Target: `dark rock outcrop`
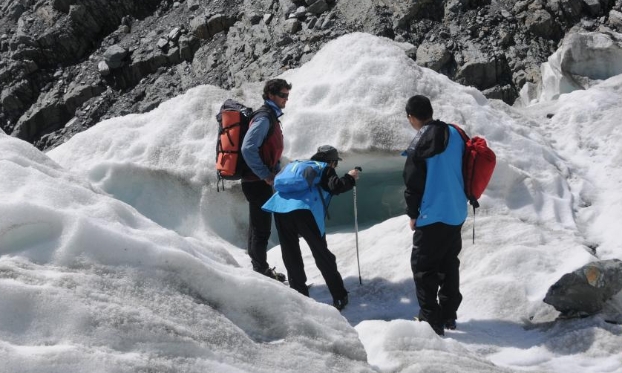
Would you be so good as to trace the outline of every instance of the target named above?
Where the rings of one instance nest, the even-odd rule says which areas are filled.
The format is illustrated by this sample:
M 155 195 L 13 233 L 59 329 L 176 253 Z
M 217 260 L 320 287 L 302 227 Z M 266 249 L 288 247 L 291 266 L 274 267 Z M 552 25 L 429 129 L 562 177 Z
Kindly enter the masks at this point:
M 549 304 L 562 313 L 562 317 L 586 316 L 600 312 L 605 307 L 605 303 L 622 290 L 622 261 L 615 259 L 590 263 L 570 273 L 565 274 L 554 284 L 550 287 L 544 299 L 545 303 Z
M 540 65 L 553 53 L 568 30 L 602 31 L 608 29 L 622 32 L 622 0 L 496 0 L 412 0 L 397 2 L 381 0 L 191 0 L 182 1 L 161 0 L 6 0 L 0 8 L 0 129 L 44 149 L 58 145 L 73 135 L 106 118 L 151 110 L 161 102 L 199 84 L 213 84 L 229 89 L 247 81 L 264 80 L 308 61 L 328 41 L 349 32 L 361 31 L 413 44 L 409 56 L 421 64 L 464 84 L 475 86 L 487 96 L 513 103 L 523 85 L 539 81 Z

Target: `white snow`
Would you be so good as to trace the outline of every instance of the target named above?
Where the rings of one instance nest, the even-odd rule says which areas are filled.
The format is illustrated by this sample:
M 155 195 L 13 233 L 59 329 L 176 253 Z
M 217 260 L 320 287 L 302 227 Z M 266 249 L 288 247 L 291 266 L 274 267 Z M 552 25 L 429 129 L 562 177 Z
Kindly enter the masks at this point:
M 593 260 L 622 258 L 618 229 L 622 222 L 622 134 L 617 128 L 622 117 L 622 74 L 544 103 L 518 109 L 484 97 L 477 89 L 461 86 L 407 58 L 402 44 L 356 32 L 328 43 L 310 62 L 281 76 L 294 84 L 283 120 L 287 159 L 308 158 L 320 144 L 334 144 L 342 153 L 341 173 L 355 164 L 373 163 L 376 171 L 384 166 L 397 172 L 404 160 L 399 155 L 412 137 L 403 108 L 409 96 L 423 94 L 431 97 L 436 118 L 460 124 L 471 134 L 484 136 L 497 154 L 497 168 L 474 219 L 471 212 L 464 226 L 461 258 L 461 290 L 465 298 L 458 312 L 458 329 L 438 338 L 427 324 L 414 321 L 418 306 L 409 262 L 412 236 L 406 215 L 399 211 L 378 224 L 361 224 L 356 247 L 353 225 L 332 226 L 327 237 L 350 295 L 350 303 L 341 314 L 331 306 L 330 296 L 306 246 L 302 243 L 311 297 L 306 298 L 279 283 L 252 272 L 245 248 L 247 209 L 238 183 L 227 183 L 225 191 L 217 192 L 214 168 L 217 108 L 229 96 L 258 108 L 263 83 L 248 84 L 231 91 L 201 85 L 147 113 L 106 120 L 46 154 L 21 141 L 0 133 L 0 372 L 464 372 L 622 372 L 622 326 L 608 323 L 601 316 L 555 321 L 558 311 L 542 302 L 548 288 L 563 275 Z M 387 209 L 378 184 L 365 191 L 365 171 L 357 188 L 359 203 Z M 268 252 L 269 263 L 284 272 L 278 244 Z M 335 197 L 332 208 L 353 196 L 349 193 Z M 359 285 L 357 249 L 362 281 Z

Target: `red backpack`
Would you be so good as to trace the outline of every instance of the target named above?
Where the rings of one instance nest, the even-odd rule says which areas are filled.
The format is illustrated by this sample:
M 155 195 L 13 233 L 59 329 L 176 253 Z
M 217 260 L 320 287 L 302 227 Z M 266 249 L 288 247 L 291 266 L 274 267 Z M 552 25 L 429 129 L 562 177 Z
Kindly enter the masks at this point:
M 265 109 L 261 108 L 256 111 L 249 107 L 232 99 L 227 99 L 222 105 L 216 117 L 218 124 L 218 138 L 216 148 L 216 162 L 215 166 L 217 173 L 217 191 L 220 191 L 219 183 L 224 191 L 224 180 L 237 180 L 241 179 L 243 173 L 248 167 L 241 153 L 241 148 L 245 135 L 249 128 L 250 123 L 252 119 L 260 115 L 264 115 L 270 117 L 270 125 L 267 137 L 271 135 L 274 130 L 274 126 L 276 122 L 276 117 Z
M 463 158 L 463 173 L 465 193 L 469 202 L 473 207 L 473 211 L 480 206 L 478 200 L 481 196 L 486 188 L 492 176 L 496 163 L 496 155 L 488 146 L 484 138 L 477 136 L 470 138 L 463 129 L 454 124 L 449 124 L 458 131 L 465 143 L 465 150 Z M 473 243 L 474 241 L 474 232 L 473 234 Z

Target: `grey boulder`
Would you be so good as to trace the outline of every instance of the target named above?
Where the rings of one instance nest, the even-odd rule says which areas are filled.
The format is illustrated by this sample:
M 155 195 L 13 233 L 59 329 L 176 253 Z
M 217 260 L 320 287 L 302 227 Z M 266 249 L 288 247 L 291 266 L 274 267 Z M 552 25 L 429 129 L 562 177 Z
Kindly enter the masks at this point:
M 614 259 L 590 263 L 570 273 L 565 274 L 554 284 L 549 289 L 543 301 L 552 306 L 564 316 L 587 316 L 595 314 L 603 310 L 607 301 L 622 290 L 622 261 Z

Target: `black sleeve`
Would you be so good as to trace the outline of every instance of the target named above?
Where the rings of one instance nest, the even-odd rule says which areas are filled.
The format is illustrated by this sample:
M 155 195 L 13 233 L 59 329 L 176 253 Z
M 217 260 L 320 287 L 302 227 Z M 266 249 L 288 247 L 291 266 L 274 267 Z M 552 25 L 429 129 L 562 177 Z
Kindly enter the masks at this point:
M 321 181 L 321 185 L 324 190 L 329 192 L 333 195 L 337 195 L 350 190 L 355 186 L 356 182 L 354 178 L 350 175 L 346 173 L 343 177 L 338 177 L 334 168 L 327 166 L 324 171 Z
M 403 173 L 403 177 L 406 188 L 404 192 L 404 195 L 406 203 L 406 213 L 410 218 L 415 219 L 419 217 L 419 210 L 425 187 L 427 171 L 426 163 L 424 159 L 416 159 L 413 154 L 409 154 L 406 160 Z
M 434 121 L 429 124 L 430 128 L 423 134 L 414 151 L 409 153 L 406 160 L 403 173 L 403 177 L 406 188 L 404 194 L 406 205 L 406 212 L 409 217 L 413 219 L 418 218 L 422 199 L 424 194 L 427 175 L 426 159 L 432 157 L 445 151 L 447 145 L 449 133 L 447 124 L 440 121 Z

